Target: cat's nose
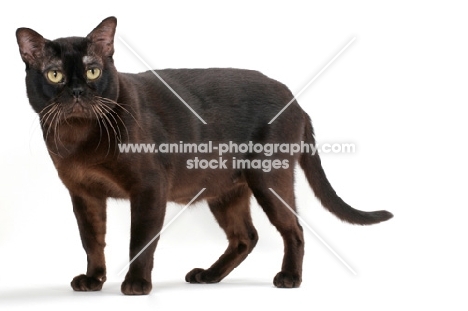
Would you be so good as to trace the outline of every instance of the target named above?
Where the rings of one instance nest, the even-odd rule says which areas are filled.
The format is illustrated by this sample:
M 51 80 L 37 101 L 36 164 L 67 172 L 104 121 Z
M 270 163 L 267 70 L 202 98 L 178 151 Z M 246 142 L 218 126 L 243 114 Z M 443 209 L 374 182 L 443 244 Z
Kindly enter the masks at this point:
M 79 98 L 83 93 L 83 88 L 81 87 L 75 87 L 72 89 L 72 93 L 75 98 Z

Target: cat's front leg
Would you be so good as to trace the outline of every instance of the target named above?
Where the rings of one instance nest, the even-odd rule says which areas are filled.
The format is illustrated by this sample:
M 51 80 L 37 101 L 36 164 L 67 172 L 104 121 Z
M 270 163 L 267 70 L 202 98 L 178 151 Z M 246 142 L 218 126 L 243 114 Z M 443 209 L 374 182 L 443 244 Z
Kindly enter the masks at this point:
M 147 188 L 131 196 L 131 226 L 130 257 L 131 263 L 127 274 L 121 288 L 122 293 L 128 295 L 148 295 L 152 289 L 151 274 L 153 267 L 153 257 L 159 237 L 152 241 L 160 232 L 163 226 L 166 207 L 166 199 L 165 192 L 162 186 L 161 187 Z
M 71 194 L 74 212 L 77 220 L 83 247 L 86 251 L 88 264 L 86 274 L 82 274 L 75 277 L 70 284 L 75 291 L 97 291 L 102 289 L 103 284 L 106 280 L 106 269 L 104 253 L 106 226 L 106 198 L 101 198 L 87 197 Z

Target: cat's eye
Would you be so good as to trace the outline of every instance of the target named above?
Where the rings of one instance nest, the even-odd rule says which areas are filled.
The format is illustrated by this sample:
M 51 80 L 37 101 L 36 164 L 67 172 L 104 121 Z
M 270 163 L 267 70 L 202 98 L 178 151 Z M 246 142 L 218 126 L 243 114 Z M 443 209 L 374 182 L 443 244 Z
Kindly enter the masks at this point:
M 51 70 L 47 72 L 47 77 L 50 82 L 58 84 L 59 83 L 63 82 L 63 75 L 60 71 L 56 70 Z
M 101 70 L 97 68 L 92 68 L 87 70 L 86 75 L 88 80 L 95 80 L 99 78 L 101 74 Z

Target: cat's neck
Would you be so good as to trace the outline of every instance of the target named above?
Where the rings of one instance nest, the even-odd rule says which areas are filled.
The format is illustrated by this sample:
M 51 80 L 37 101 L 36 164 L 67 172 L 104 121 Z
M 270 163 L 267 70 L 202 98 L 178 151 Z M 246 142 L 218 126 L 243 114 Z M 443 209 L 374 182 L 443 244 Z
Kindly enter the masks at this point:
M 64 158 L 84 152 L 95 144 L 94 148 L 98 148 L 100 144 L 99 140 L 95 141 L 95 140 L 100 138 L 104 141 L 104 137 L 100 134 L 99 125 L 96 120 L 76 119 L 70 119 L 54 126 L 47 127 L 43 126 L 43 134 L 46 145 L 50 153 L 61 158 Z M 102 142 L 103 145 L 106 142 Z

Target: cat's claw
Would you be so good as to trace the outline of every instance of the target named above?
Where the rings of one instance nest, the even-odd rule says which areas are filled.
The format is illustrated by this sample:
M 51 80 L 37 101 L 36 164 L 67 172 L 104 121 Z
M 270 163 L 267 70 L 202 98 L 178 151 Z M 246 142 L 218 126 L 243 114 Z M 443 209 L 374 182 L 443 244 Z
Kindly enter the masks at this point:
M 97 291 L 101 290 L 106 278 L 104 277 L 101 278 L 89 277 L 83 274 L 77 276 L 72 280 L 71 285 L 74 291 Z
M 124 281 L 121 286 L 121 292 L 126 295 L 147 295 L 151 292 L 152 288 L 152 283 L 147 281 L 147 280 L 140 278 L 129 278 Z
M 281 288 L 298 288 L 302 282 L 302 278 L 299 276 L 291 274 L 293 273 L 283 272 L 279 272 L 275 277 L 273 282 L 276 287 Z
M 192 284 L 213 283 L 217 283 L 220 281 L 209 269 L 207 270 L 199 268 L 195 268 L 188 273 L 187 274 L 185 278 L 186 282 L 192 283 Z

